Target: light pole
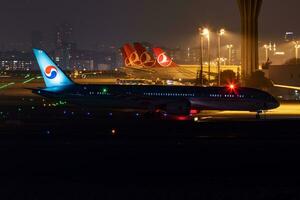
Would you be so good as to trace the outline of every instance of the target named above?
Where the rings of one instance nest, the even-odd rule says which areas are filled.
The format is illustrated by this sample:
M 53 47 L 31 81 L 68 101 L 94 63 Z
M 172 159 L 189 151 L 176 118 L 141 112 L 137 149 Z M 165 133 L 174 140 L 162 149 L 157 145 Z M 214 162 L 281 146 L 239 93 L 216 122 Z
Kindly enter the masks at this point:
M 199 28 L 198 31 L 199 31 L 200 41 L 200 60 L 199 58 L 200 64 L 200 73 L 197 75 L 199 75 L 199 79 L 202 87 L 203 85 L 203 35 L 202 28 Z
M 232 65 L 231 64 L 232 50 L 233 46 L 234 45 L 231 44 L 227 45 L 228 53 L 228 65 Z
M 269 60 L 268 59 L 268 52 L 269 48 L 268 45 L 264 45 L 265 51 L 265 61 Z
M 300 45 L 298 41 L 296 42 L 295 43 L 295 52 L 296 66 L 298 63 L 298 50 L 300 47 Z
M 266 63 L 268 61 L 269 57 L 269 51 L 273 49 L 272 48 L 271 42 L 269 45 L 265 44 L 264 46 L 265 50 L 265 57 Z
M 205 36 L 207 39 L 207 44 L 208 60 L 208 82 L 210 85 L 210 76 L 211 72 L 209 71 L 211 71 L 210 67 L 211 69 L 210 63 L 211 65 L 210 60 L 210 32 L 208 28 L 204 28 L 202 33 L 204 37 Z
M 222 85 L 221 84 L 221 80 L 220 67 L 221 51 L 221 38 L 225 33 L 225 29 L 220 29 L 220 31 L 218 33 L 218 63 L 217 61 L 218 67 L 218 86 Z

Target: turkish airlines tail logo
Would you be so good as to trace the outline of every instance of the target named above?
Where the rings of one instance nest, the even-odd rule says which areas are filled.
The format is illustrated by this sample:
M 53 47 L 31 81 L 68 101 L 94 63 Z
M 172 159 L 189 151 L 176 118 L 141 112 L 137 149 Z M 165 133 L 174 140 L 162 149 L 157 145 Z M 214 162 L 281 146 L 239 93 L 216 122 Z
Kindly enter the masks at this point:
M 123 46 L 123 50 L 126 56 L 126 58 L 124 60 L 126 66 L 141 66 L 142 63 L 141 62 L 137 52 L 130 44 L 126 44 Z
M 147 50 L 142 44 L 138 43 L 134 43 L 134 47 L 140 59 L 141 63 L 143 67 L 155 67 L 157 63 L 152 54 L 150 54 Z
M 130 67 L 131 65 L 131 64 L 128 57 L 127 57 L 126 53 L 124 49 L 124 47 L 123 47 L 120 49 L 122 54 L 123 60 L 124 63 L 126 67 Z
M 161 48 L 153 48 L 153 51 L 156 57 L 156 59 L 159 65 L 163 67 L 175 67 L 176 65 L 170 57 L 166 55 L 166 51 L 165 53 Z
M 173 60 L 160 48 L 153 48 L 153 54 L 148 51 L 147 50 L 141 43 L 134 43 L 134 47 L 130 44 L 126 43 L 121 49 L 121 51 L 123 56 L 123 60 L 126 67 L 134 66 L 135 67 L 177 67 L 177 64 L 173 62 Z

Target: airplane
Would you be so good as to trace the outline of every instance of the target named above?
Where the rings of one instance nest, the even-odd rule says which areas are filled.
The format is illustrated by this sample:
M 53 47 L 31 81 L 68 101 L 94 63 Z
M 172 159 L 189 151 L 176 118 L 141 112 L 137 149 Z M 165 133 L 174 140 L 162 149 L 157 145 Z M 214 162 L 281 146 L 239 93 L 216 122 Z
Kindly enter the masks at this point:
M 42 88 L 32 89 L 32 92 L 43 97 L 63 100 L 69 103 L 74 104 L 88 106 L 96 106 L 100 108 L 113 109 L 131 109 L 144 110 L 149 113 L 161 112 L 165 115 L 188 116 L 195 114 L 203 110 L 223 110 L 246 111 L 256 112 L 258 117 L 261 112 L 267 110 L 274 109 L 279 106 L 279 102 L 272 96 L 266 92 L 250 88 L 238 87 L 233 84 L 227 87 L 207 87 L 185 86 L 170 86 L 148 85 L 111 85 L 89 84 L 78 84 L 73 82 L 43 50 L 37 49 L 33 49 L 34 54 L 41 71 L 46 87 Z
M 122 55 L 126 55 L 124 56 L 123 57 L 123 61 L 126 67 L 132 66 L 131 65 L 131 64 L 128 57 L 127 58 L 127 54 L 124 48 L 119 49 L 121 50 Z

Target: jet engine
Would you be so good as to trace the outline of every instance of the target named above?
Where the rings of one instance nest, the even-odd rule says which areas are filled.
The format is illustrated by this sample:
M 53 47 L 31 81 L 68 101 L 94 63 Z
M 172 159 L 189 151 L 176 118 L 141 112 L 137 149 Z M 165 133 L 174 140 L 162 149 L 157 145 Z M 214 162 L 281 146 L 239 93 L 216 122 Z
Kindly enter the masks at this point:
M 166 105 L 164 110 L 169 114 L 174 115 L 189 115 L 190 113 L 191 107 L 191 103 L 188 101 L 178 101 L 174 102 L 171 102 L 167 104 Z

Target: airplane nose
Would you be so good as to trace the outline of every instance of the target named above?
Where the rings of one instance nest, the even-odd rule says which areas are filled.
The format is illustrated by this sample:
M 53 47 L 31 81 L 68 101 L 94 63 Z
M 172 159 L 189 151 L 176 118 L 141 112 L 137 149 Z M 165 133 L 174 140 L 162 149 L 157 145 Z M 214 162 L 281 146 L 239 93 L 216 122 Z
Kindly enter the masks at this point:
M 280 105 L 279 101 L 277 100 L 273 97 L 272 98 L 272 102 L 268 103 L 268 109 L 274 109 L 279 107 Z

